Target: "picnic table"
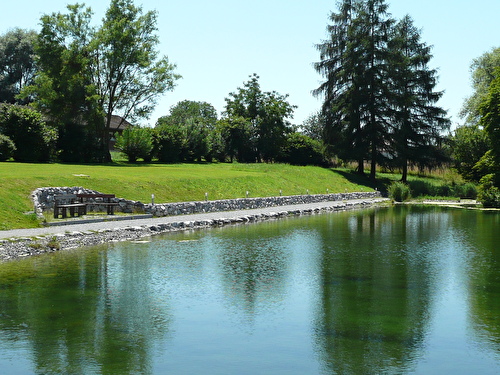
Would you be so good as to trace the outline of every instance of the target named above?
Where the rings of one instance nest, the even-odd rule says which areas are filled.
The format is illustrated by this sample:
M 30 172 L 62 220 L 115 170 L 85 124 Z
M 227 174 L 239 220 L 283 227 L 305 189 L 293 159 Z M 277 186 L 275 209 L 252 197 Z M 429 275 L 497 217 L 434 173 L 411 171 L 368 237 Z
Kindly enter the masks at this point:
M 66 194 L 64 195 L 60 195 L 54 196 L 54 218 L 59 218 L 60 214 L 63 219 L 67 217 L 68 211 L 71 217 L 73 217 L 76 215 L 81 216 L 86 214 L 87 204 L 78 201 L 76 194 Z
M 90 206 L 98 206 L 98 207 L 102 206 L 106 207 L 106 211 L 108 215 L 114 215 L 114 209 L 119 203 L 114 202 L 115 194 L 94 194 L 88 193 L 90 194 L 76 194 L 76 196 L 79 200 L 80 204 L 85 204 L 87 208 Z

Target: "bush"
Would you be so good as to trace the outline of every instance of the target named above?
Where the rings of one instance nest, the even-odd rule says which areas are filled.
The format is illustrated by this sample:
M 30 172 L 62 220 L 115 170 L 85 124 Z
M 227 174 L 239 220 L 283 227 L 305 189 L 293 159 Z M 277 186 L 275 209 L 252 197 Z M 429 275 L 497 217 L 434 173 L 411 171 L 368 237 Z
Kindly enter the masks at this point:
M 57 139 L 57 131 L 44 122 L 41 114 L 32 108 L 22 106 L 5 104 L 0 106 L 0 132 L 7 136 L 14 142 L 16 149 L 13 154 L 14 161 L 23 162 L 43 162 L 51 160 L 55 153 L 55 146 Z
M 16 149 L 14 142 L 8 137 L 2 134 L 0 134 L 0 161 L 5 161 L 13 157 L 14 153 Z
M 437 186 L 434 185 L 426 181 L 418 180 L 413 180 L 408 182 L 408 184 L 414 197 L 425 196 L 435 196 L 437 192 Z
M 154 130 L 154 143 L 153 152 L 160 162 L 167 163 L 177 163 L 183 161 L 187 146 L 187 138 L 185 133 L 185 129 L 178 126 L 173 126 L 167 123 L 160 123 Z
M 493 174 L 489 174 L 483 177 L 482 177 L 480 181 L 480 185 L 478 191 L 478 200 L 482 203 L 483 207 L 490 208 L 500 208 L 500 189 L 494 185 L 495 175 Z
M 146 160 L 150 160 L 150 154 L 153 148 L 153 138 L 151 129 L 147 128 L 133 127 L 135 128 L 126 128 L 121 135 L 118 135 L 115 147 L 127 156 L 129 162 L 136 162 L 138 158 L 142 158 Z
M 476 185 L 473 183 L 465 183 L 467 184 L 457 185 L 455 191 L 455 195 L 458 197 L 472 199 L 476 199 L 478 194 Z
M 407 200 L 411 197 L 411 193 L 410 189 L 408 185 L 402 182 L 393 182 L 389 187 L 388 189 L 389 197 L 395 201 L 398 202 L 402 202 Z
M 278 160 L 284 162 L 294 165 L 317 165 L 321 166 L 326 164 L 321 142 L 313 139 L 303 134 L 295 132 L 289 135 L 286 140 L 285 144 L 283 148 L 281 157 Z

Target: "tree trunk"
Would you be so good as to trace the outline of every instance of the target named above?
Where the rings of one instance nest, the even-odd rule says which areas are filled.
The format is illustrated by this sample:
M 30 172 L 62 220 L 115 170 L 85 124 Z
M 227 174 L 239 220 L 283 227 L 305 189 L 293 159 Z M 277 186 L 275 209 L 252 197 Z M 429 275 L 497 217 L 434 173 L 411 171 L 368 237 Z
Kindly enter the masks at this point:
M 357 173 L 361 175 L 364 175 L 364 161 L 362 158 L 358 160 L 358 162 Z
M 407 183 L 408 165 L 408 163 L 406 159 L 404 161 L 403 159 L 403 164 L 402 175 L 401 182 L 406 183 Z

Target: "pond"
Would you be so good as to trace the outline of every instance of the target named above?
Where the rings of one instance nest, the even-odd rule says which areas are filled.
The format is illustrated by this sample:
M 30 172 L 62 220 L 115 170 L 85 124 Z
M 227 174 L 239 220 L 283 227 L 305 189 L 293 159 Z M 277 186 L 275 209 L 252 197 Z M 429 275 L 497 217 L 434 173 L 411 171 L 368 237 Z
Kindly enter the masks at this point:
M 500 214 L 468 210 L 412 206 L 382 208 L 311 216 L 201 231 L 178 233 L 143 241 L 69 251 L 0 264 L 0 367 L 5 374 L 379 374 L 500 374 Z

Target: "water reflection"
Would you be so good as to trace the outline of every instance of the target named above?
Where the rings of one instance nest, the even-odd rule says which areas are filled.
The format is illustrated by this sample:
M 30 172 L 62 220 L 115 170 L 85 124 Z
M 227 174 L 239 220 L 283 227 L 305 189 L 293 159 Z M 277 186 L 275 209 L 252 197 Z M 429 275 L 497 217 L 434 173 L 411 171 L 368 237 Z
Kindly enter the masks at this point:
M 500 370 L 500 252 L 498 248 L 500 215 L 425 207 L 396 207 L 283 220 L 252 225 L 174 234 L 142 244 L 130 243 L 46 256 L 0 265 L 0 366 L 8 365 L 22 373 L 94 373 L 115 374 L 180 373 L 367 374 L 390 373 L 493 373 Z M 28 364 L 16 364 L 19 355 L 26 356 Z
M 461 223 L 463 228 L 467 228 L 465 235 L 468 241 L 471 260 L 469 271 L 470 276 L 469 283 L 469 300 L 470 310 L 469 317 L 472 324 L 472 332 L 476 340 L 498 354 L 500 354 L 500 238 L 500 215 L 496 214 L 479 215 L 455 216 L 456 222 Z M 463 226 L 465 220 L 469 225 L 472 219 L 476 222 L 474 226 Z
M 321 358 L 331 374 L 405 373 L 421 353 L 426 332 L 428 328 L 437 266 L 432 254 L 426 250 L 429 243 L 437 240 L 443 222 L 433 214 L 419 215 L 417 220 L 405 210 L 399 210 L 392 214 L 382 210 L 354 216 L 341 224 L 332 216 L 328 226 L 322 227 L 322 299 L 317 318 L 316 338 Z
M 287 262 L 287 255 L 282 247 L 279 239 L 282 233 L 269 233 L 255 237 L 252 233 L 251 228 L 241 228 L 248 233 L 242 237 L 240 232 L 236 238 L 225 240 L 219 254 L 219 259 L 222 282 L 226 297 L 233 309 L 244 313 L 247 321 L 250 325 L 257 313 L 257 308 L 268 308 L 283 299 L 285 279 L 288 267 Z
M 154 299 L 155 294 L 151 290 L 151 264 L 146 254 L 139 252 L 119 252 L 95 250 L 76 254 L 57 254 L 16 263 L 2 268 L 0 302 L 1 311 L 0 330 L 9 340 L 2 339 L 0 343 L 1 350 L 8 350 L 9 341 L 25 341 L 31 352 L 34 372 L 47 374 L 108 373 L 150 373 L 155 340 L 167 333 L 170 319 L 167 307 L 160 301 Z

